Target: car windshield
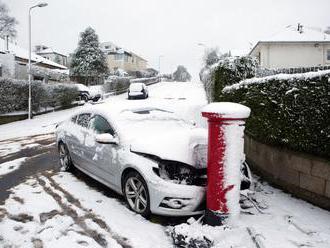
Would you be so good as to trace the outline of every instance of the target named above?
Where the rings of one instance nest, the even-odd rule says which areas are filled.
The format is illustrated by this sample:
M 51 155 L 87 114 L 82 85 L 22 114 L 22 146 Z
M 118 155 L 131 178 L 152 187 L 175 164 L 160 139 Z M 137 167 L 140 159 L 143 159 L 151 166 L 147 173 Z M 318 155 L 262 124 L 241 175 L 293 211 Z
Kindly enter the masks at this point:
M 170 130 L 176 130 L 179 128 L 186 128 L 193 127 L 193 125 L 182 119 L 178 117 L 173 113 L 169 111 L 161 109 L 155 108 L 140 108 L 142 109 L 124 110 L 120 113 L 118 121 L 118 127 L 121 131 L 121 133 L 130 138 L 143 137 L 146 135 L 150 135 L 160 133 L 167 132 Z

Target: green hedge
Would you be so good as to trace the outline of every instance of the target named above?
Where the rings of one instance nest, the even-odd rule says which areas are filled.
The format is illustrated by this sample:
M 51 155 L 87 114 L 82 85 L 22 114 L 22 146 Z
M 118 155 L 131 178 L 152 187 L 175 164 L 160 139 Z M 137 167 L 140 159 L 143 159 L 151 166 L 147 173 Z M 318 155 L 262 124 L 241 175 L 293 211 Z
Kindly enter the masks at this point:
M 209 101 L 221 101 L 222 91 L 224 87 L 234 84 L 244 79 L 254 77 L 256 72 L 257 64 L 256 60 L 254 58 L 242 56 L 243 57 L 224 57 L 214 64 L 210 66 L 208 65 L 203 68 L 200 73 L 200 78 L 204 85 L 206 92 Z
M 330 74 L 330 70 L 326 71 L 287 75 L 289 74 L 283 74 L 256 79 L 248 79 L 223 89 L 221 100 L 241 103 L 251 108 L 252 112 L 246 124 L 246 129 L 248 133 L 258 140 L 265 143 L 286 147 L 298 151 L 305 152 L 325 157 L 330 159 Z
M 39 81 L 32 81 L 31 85 L 32 103 L 32 107 L 33 111 L 37 112 L 41 106 L 45 106 L 52 101 L 56 103 L 55 105 L 63 107 L 68 107 L 77 97 L 79 93 L 77 88 L 72 86 L 69 84 L 46 84 Z M 0 78 L 0 113 L 8 113 L 16 111 L 27 111 L 28 107 L 28 81 L 22 80 L 17 80 L 5 78 Z

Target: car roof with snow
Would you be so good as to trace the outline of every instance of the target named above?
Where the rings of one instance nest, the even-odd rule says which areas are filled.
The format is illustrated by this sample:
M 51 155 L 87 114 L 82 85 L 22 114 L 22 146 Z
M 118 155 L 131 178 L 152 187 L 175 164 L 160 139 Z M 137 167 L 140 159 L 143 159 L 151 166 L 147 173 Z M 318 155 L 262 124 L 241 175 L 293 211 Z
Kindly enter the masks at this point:
M 89 104 L 75 113 L 75 115 L 83 113 L 99 114 L 107 118 L 117 131 L 126 136 L 132 136 L 143 135 L 143 133 L 148 133 L 157 130 L 159 131 L 172 126 L 176 128 L 187 128 L 188 126 L 192 127 L 192 124 L 184 120 L 169 110 L 168 110 L 156 105 L 136 102 L 137 101 L 132 102 L 123 100 L 114 104 L 110 102 L 102 103 L 93 105 Z

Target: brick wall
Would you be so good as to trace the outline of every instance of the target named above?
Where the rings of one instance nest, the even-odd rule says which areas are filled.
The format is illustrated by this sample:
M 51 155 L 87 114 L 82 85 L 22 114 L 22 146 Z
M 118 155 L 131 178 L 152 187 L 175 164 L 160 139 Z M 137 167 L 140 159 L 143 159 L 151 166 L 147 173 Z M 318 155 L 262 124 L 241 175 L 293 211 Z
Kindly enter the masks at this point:
M 245 136 L 245 151 L 247 160 L 253 170 L 271 183 L 274 184 L 298 197 L 308 201 L 323 208 L 330 210 L 330 161 L 325 160 L 317 157 L 291 151 L 283 148 L 266 145 L 257 141 L 246 135 Z

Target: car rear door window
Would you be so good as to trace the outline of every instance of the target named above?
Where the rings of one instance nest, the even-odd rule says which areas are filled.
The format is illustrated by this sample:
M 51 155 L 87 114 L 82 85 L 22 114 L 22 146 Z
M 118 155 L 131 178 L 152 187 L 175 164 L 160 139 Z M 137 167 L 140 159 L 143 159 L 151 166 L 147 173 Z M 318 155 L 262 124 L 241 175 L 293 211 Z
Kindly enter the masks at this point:
M 88 127 L 88 125 L 90 120 L 91 114 L 87 113 L 83 113 L 85 114 L 80 114 L 78 117 L 77 124 L 83 127 Z
M 100 134 L 105 133 L 109 133 L 112 135 L 114 135 L 115 134 L 113 129 L 106 119 L 99 115 L 95 115 L 91 120 L 90 124 L 90 128 L 96 132 L 96 133 Z

